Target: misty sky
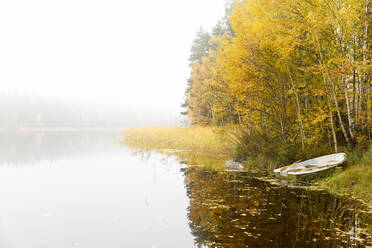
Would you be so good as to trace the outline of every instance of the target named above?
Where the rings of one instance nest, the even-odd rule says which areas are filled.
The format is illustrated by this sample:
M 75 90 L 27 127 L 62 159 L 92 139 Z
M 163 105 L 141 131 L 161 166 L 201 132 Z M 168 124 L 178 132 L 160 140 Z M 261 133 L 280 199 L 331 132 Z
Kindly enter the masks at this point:
M 8 0 L 0 2 L 0 92 L 12 92 L 29 93 L 73 101 L 104 103 L 143 108 L 144 106 L 155 109 L 178 112 L 184 97 L 184 90 L 189 72 L 188 63 L 189 51 L 196 32 L 200 26 L 210 29 L 224 13 L 224 0 L 135 0 L 131 1 L 121 0 Z

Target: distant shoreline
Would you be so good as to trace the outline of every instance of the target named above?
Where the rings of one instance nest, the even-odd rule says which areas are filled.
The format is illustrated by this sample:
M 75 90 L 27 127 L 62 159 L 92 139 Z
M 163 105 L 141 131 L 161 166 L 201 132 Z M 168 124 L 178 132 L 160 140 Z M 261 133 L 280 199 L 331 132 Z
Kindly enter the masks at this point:
M 88 127 L 24 127 L 16 128 L 0 127 L 0 132 L 10 132 L 8 131 L 15 132 L 68 132 L 89 131 L 108 131 L 106 132 L 113 131 L 117 131 L 119 132 L 127 128 L 119 127 L 113 127 L 107 128 L 101 127 L 103 128 L 96 127 L 98 128 Z

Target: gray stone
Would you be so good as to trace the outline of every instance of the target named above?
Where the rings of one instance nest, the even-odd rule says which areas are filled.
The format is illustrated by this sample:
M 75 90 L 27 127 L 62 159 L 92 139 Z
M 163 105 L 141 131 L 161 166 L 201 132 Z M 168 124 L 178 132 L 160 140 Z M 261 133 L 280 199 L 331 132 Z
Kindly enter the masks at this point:
M 231 160 L 230 160 L 226 162 L 224 166 L 226 170 L 240 170 L 240 171 L 244 170 L 244 167 L 242 163 Z

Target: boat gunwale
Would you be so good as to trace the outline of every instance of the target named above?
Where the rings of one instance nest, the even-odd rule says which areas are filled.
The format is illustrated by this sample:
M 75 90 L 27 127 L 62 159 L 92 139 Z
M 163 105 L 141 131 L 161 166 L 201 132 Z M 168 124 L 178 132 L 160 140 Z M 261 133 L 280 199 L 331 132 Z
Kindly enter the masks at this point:
M 282 175 L 300 175 L 313 173 L 323 171 L 337 166 L 345 162 L 346 158 L 346 154 L 344 153 L 336 153 L 332 154 L 326 155 L 320 157 L 314 158 L 300 162 L 296 162 L 290 165 L 285 166 L 274 170 L 275 173 L 279 173 Z M 311 168 L 305 167 L 310 165 L 314 166 L 316 167 Z M 300 170 L 298 171 L 290 171 L 292 170 Z

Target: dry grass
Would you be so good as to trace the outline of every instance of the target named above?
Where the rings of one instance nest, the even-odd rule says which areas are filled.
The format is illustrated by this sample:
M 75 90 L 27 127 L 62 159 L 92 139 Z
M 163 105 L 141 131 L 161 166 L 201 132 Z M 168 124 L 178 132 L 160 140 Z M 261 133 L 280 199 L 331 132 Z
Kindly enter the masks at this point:
M 123 130 L 124 137 L 123 144 L 133 149 L 144 151 L 157 151 L 163 153 L 176 155 L 185 163 L 192 165 L 201 165 L 207 168 L 221 169 L 226 161 L 233 158 L 236 144 L 236 140 L 234 137 L 234 128 L 206 127 L 193 127 L 189 128 L 173 127 L 159 127 L 155 128 L 138 128 Z M 361 157 L 352 158 L 353 154 L 348 154 L 349 167 L 344 170 L 340 170 L 329 177 L 323 179 L 319 178 L 315 178 L 323 188 L 327 188 L 330 192 L 350 194 L 366 201 L 370 204 L 372 203 L 372 145 L 370 149 Z M 274 168 L 268 167 L 263 167 L 262 170 L 266 169 L 269 173 Z M 262 158 L 262 164 L 266 164 L 269 158 Z
M 202 165 L 206 167 L 219 168 L 229 159 L 233 158 L 234 147 L 229 136 L 229 132 L 226 128 L 210 127 L 193 127 L 189 128 L 173 127 L 157 127 L 155 128 L 138 128 L 128 129 L 123 131 L 124 138 L 123 143 L 129 147 L 134 149 L 138 149 L 144 151 L 157 151 L 165 153 L 174 154 L 178 156 L 186 163 L 193 165 Z

